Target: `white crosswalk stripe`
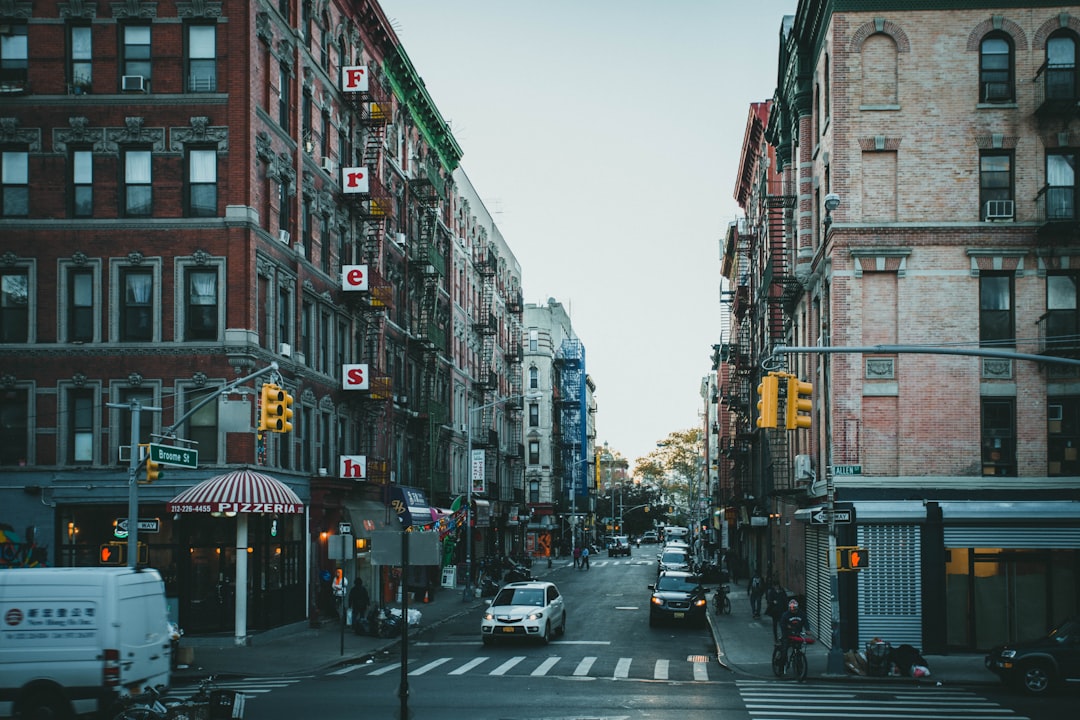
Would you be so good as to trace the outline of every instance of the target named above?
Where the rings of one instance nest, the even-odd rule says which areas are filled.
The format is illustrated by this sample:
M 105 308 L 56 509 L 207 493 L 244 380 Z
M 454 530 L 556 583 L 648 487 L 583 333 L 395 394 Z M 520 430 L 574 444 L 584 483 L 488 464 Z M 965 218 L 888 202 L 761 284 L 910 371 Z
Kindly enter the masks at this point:
M 651 665 L 646 662 L 635 664 L 633 657 L 612 657 L 586 656 L 571 659 L 561 655 L 543 657 L 515 656 L 505 659 L 482 656 L 467 659 L 448 656 L 426 660 L 422 665 L 410 666 L 409 675 L 413 676 L 434 673 L 443 667 L 448 675 L 459 676 L 475 672 L 493 676 L 516 675 L 543 676 L 609 677 L 617 679 L 663 680 L 709 682 L 709 659 L 705 656 L 692 656 L 684 660 L 656 659 Z M 379 676 L 400 670 L 400 662 L 372 667 L 368 665 L 351 666 L 368 676 Z M 345 668 L 328 674 L 345 674 Z
M 488 674 L 493 675 L 505 675 L 508 671 L 521 662 L 526 659 L 524 656 L 517 656 L 508 660 L 493 670 Z
M 313 677 L 312 675 L 265 678 L 250 677 L 223 681 L 215 681 L 209 690 L 230 690 L 242 693 L 249 699 L 269 693 L 273 690 L 283 688 Z M 170 686 L 168 697 L 186 700 L 197 693 L 199 689 L 200 681 L 181 683 Z

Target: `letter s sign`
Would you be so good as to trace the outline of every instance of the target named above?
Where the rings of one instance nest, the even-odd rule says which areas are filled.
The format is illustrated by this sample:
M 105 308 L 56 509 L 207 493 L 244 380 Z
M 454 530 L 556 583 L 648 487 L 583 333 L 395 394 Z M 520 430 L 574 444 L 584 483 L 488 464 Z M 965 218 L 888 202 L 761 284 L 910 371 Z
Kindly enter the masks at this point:
M 347 364 L 342 366 L 343 386 L 343 390 L 369 390 L 369 381 L 368 364 Z

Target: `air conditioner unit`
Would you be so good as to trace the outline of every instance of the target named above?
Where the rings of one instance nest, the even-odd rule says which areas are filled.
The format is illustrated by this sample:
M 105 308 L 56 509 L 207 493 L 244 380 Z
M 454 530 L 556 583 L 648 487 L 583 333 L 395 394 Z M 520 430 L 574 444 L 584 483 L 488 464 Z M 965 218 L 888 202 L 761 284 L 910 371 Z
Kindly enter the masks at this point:
M 1008 101 L 1012 99 L 1009 83 L 995 82 L 988 82 L 984 84 L 983 96 L 985 102 L 997 102 Z
M 394 242 L 400 247 L 405 247 L 406 243 L 406 234 L 398 232 L 394 236 Z
M 794 456 L 794 473 L 796 481 L 804 481 L 813 479 L 814 475 L 812 467 L 812 461 L 810 455 L 800 454 Z
M 285 244 L 289 244 L 291 237 L 289 231 L 282 229 L 279 232 L 278 239 L 281 243 Z
M 330 158 L 322 158 L 321 169 L 330 174 L 334 174 L 335 170 L 335 166 L 334 161 Z
M 124 75 L 122 78 L 122 91 L 127 92 L 145 92 L 146 86 L 146 78 L 140 75 Z
M 1010 220 L 1014 218 L 1014 200 L 991 200 L 986 202 L 984 210 L 984 219 L 988 221 L 995 220 Z
M 279 347 L 279 354 L 285 357 L 291 357 L 291 345 L 287 343 L 281 343 Z

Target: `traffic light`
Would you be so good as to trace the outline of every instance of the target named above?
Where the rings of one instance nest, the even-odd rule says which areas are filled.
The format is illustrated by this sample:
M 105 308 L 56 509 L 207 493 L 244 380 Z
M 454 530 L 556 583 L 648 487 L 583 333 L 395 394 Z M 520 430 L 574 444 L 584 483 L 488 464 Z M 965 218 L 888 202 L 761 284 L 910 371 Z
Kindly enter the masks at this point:
M 150 444 L 140 444 L 141 451 L 140 456 L 144 463 L 146 473 L 144 479 L 138 481 L 141 484 L 149 484 L 160 478 L 163 471 L 161 464 L 151 459 L 150 454 Z
M 786 429 L 791 430 L 801 428 L 810 428 L 812 424 L 812 401 L 811 396 L 813 389 L 812 383 L 801 381 L 793 375 L 789 375 L 787 381 L 786 416 L 785 414 Z M 800 415 L 800 411 L 807 414 Z
M 293 428 L 292 420 L 293 414 L 293 398 L 287 391 L 282 390 L 283 397 L 282 404 L 282 410 L 280 415 L 278 432 L 291 432 Z
M 851 546 L 843 546 L 837 548 L 837 570 L 842 572 L 857 571 L 867 568 L 869 565 L 869 554 L 866 548 Z
M 770 373 L 763 378 L 757 389 L 759 397 L 757 404 L 758 411 L 757 426 L 761 428 L 777 428 L 779 378 L 775 373 Z
M 127 544 L 119 542 L 112 542 L 108 543 L 104 543 L 100 546 L 99 557 L 99 565 L 114 565 L 121 566 L 126 564 L 126 550 Z
M 261 404 L 259 430 L 274 432 L 290 432 L 293 426 L 291 420 L 293 416 L 292 403 L 293 405 L 293 397 L 278 385 L 269 383 L 263 385 L 261 393 Z

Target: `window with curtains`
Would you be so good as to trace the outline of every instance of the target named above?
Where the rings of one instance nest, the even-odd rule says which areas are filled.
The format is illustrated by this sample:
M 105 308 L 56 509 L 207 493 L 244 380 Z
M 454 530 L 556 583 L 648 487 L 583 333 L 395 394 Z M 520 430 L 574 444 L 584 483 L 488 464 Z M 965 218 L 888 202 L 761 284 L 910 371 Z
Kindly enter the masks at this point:
M 216 340 L 218 336 L 218 275 L 215 270 L 199 269 L 188 269 L 187 274 L 187 291 L 185 340 Z
M 92 390 L 81 388 L 69 390 L 68 397 L 68 462 L 75 464 L 91 464 L 94 459 L 94 394 Z
M 2 204 L 0 208 L 4 217 L 25 217 L 29 215 L 29 173 L 28 152 L 24 150 L 7 150 L 0 153 L 0 195 L 2 195 Z
M 0 269 L 0 343 L 25 343 L 29 341 L 29 316 L 30 300 L 29 271 L 25 268 Z
M 90 93 L 92 85 L 92 33 L 90 25 L 82 24 L 73 24 L 68 26 L 68 42 L 69 46 L 68 65 L 68 79 L 72 92 L 76 94 Z
M 85 268 L 74 268 L 68 274 L 67 315 L 67 341 L 72 342 L 92 342 L 94 338 L 94 278 L 92 270 Z
M 121 76 L 140 76 L 144 78 L 148 88 L 151 80 L 151 27 L 147 25 L 123 25 L 123 38 L 121 72 Z
M 1069 152 L 1046 153 L 1046 166 L 1047 185 L 1045 192 L 1046 220 L 1069 220 L 1076 219 L 1076 184 L 1075 180 L 1076 154 Z
M 124 215 L 128 217 L 145 217 L 151 215 L 152 205 L 152 177 L 151 154 L 150 150 L 134 149 L 124 151 Z
M 186 435 L 180 435 L 194 442 L 193 447 L 198 448 L 200 463 L 213 464 L 218 462 L 219 455 L 218 408 L 218 402 L 211 401 L 197 410 L 185 421 L 186 429 Z M 213 389 L 189 388 L 185 394 L 185 403 L 184 413 L 188 412 L 204 399 L 207 392 L 217 392 Z
M 216 92 L 216 26 L 208 24 L 188 24 L 187 29 L 187 92 Z
M 189 217 L 213 217 L 217 215 L 217 153 L 215 149 L 193 149 L 188 151 L 188 163 Z
M 12 388 L 0 388 L 0 466 L 27 466 L 31 457 L 30 435 L 29 391 L 23 388 L 16 387 Z
M 1012 39 L 1006 33 L 996 32 L 985 37 L 980 44 L 979 69 L 979 103 L 1010 103 L 1015 101 L 1015 93 L 1013 77 L 1014 59 Z
M 91 149 L 76 149 L 71 152 L 71 183 L 72 213 L 73 217 L 91 217 L 93 213 L 93 157 Z
M 1013 273 L 982 273 L 979 278 L 980 288 L 980 344 L 984 346 L 1007 347 L 1015 347 L 1015 336 L 1013 304 Z
M 1017 476 L 1016 455 L 1015 402 L 1013 398 L 984 398 L 982 402 L 982 472 L 984 476 Z
M 149 269 L 135 268 L 128 268 L 121 271 L 121 293 L 120 341 L 129 342 L 144 342 L 153 340 L 153 274 Z
M 1046 44 L 1045 85 L 1045 98 L 1055 100 L 1072 100 L 1077 98 L 1077 37 L 1069 31 L 1063 30 L 1055 33 L 1049 37 Z

